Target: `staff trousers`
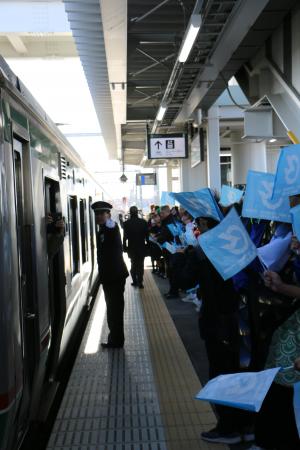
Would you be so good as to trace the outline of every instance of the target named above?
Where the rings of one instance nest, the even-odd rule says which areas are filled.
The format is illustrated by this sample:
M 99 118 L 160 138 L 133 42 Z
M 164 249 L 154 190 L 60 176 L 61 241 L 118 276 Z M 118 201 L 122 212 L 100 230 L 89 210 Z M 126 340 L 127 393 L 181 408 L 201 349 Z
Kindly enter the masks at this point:
M 125 338 L 124 337 L 124 291 L 126 279 L 123 278 L 121 279 L 103 283 L 103 288 L 107 310 L 107 322 L 109 330 L 109 333 L 107 341 L 110 344 L 117 346 L 123 346 Z

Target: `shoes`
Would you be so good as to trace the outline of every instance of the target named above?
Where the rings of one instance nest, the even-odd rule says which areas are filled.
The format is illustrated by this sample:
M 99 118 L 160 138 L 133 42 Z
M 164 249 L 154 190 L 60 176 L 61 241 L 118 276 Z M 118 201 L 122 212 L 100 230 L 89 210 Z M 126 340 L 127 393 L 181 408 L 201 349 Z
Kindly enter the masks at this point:
M 180 299 L 184 302 L 193 302 L 196 297 L 196 294 L 190 293 L 185 297 Z
M 196 306 L 195 310 L 197 311 L 195 312 L 200 312 L 202 306 L 202 302 L 201 298 L 200 301 L 197 297 L 193 299 L 193 302 Z
M 144 289 L 144 285 L 142 284 L 140 284 L 138 285 L 139 289 Z
M 201 438 L 206 441 L 211 442 L 221 443 L 228 444 L 237 444 L 242 442 L 242 438 L 240 434 L 236 432 L 228 433 L 222 433 L 216 428 L 213 429 L 207 432 L 202 432 L 201 434 Z
M 102 344 L 101 342 L 101 347 L 105 349 L 114 349 L 123 348 L 123 345 L 115 345 L 111 343 L 106 342 L 108 343 L 103 342 Z

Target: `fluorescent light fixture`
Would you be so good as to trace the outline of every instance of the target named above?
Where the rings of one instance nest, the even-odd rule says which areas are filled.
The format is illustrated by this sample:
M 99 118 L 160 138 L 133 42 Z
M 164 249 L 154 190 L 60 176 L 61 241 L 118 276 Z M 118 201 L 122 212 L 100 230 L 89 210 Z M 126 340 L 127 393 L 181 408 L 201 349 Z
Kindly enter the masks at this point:
M 191 17 L 180 48 L 178 60 L 183 63 L 187 60 L 191 50 L 197 37 L 200 27 L 202 22 L 201 15 L 197 14 L 193 14 Z
M 277 139 L 273 138 L 269 140 L 269 143 L 273 143 L 277 141 Z
M 156 120 L 161 121 L 163 118 L 167 109 L 167 106 L 165 105 L 161 105 L 157 114 L 156 119 Z

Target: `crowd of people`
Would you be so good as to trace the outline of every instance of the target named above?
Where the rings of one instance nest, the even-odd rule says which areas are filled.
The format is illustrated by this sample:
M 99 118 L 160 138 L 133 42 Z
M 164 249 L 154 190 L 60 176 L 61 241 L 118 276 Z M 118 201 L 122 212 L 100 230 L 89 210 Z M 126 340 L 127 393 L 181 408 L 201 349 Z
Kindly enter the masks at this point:
M 110 218 L 111 205 L 104 202 L 97 202 L 93 205 L 99 230 L 97 237 L 99 271 L 105 294 L 109 332 L 107 342 L 101 344 L 103 348 L 119 348 L 124 346 L 123 314 L 124 310 L 124 284 L 128 274 L 123 260 L 122 251 L 127 252 L 131 262 L 132 287 L 136 289 L 143 289 L 144 259 L 146 255 L 151 257 L 153 273 L 166 279 L 170 287 L 165 297 L 173 301 L 194 301 L 199 314 L 199 326 L 200 336 L 204 340 L 209 366 L 209 377 L 240 372 L 254 372 L 273 367 L 281 367 L 258 413 L 254 413 L 226 406 L 216 405 L 217 424 L 214 429 L 202 433 L 202 439 L 210 442 L 232 444 L 255 441 L 251 448 L 259 450 L 295 450 L 300 448 L 300 444 L 293 404 L 294 384 L 300 381 L 300 280 L 300 243 L 294 235 L 291 224 L 266 220 L 251 219 L 242 217 L 242 201 L 226 207 L 218 206 L 224 217 L 235 207 L 250 238 L 257 248 L 264 251 L 264 259 L 268 261 L 267 267 L 259 258 L 254 259 L 250 264 L 231 278 L 224 280 L 201 248 L 201 236 L 218 225 L 219 221 L 203 213 L 198 217 L 194 217 L 182 207 L 164 205 L 151 207 L 148 221 L 140 218 L 136 206 L 130 207 L 128 220 L 120 223 L 124 231 L 122 243 L 118 227 Z M 299 195 L 291 198 L 294 205 L 299 203 Z M 100 262 L 108 259 L 112 262 L 110 266 Z M 109 257 L 114 248 L 114 258 Z M 121 286 L 117 292 L 116 285 Z
M 247 371 L 259 371 L 267 368 L 280 366 L 284 368 L 276 377 L 265 399 L 260 412 L 256 414 L 224 406 L 215 406 L 218 420 L 216 428 L 202 434 L 202 439 L 211 442 L 234 444 L 256 440 L 251 449 L 282 450 L 295 450 L 300 448 L 300 443 L 293 409 L 293 384 L 300 380 L 299 364 L 300 346 L 300 255 L 300 244 L 296 237 L 292 235 L 292 225 L 288 223 L 272 222 L 266 220 L 248 219 L 241 217 L 243 223 L 257 249 L 263 247 L 271 262 L 267 269 L 258 258 L 243 270 L 228 280 L 223 279 L 202 250 L 197 238 L 220 223 L 211 217 L 192 217 L 190 213 L 181 207 L 164 205 L 158 206 L 152 205 L 148 221 L 148 254 L 151 258 L 153 273 L 168 280 L 169 290 L 164 296 L 169 299 L 189 301 L 196 303 L 199 314 L 199 328 L 201 337 L 204 341 L 209 365 L 209 377 L 213 378 L 219 375 Z M 233 206 L 241 216 L 242 202 L 225 208 L 218 204 L 225 217 Z M 288 246 L 278 246 L 279 239 L 288 241 Z M 294 197 L 293 201 L 298 203 L 298 197 Z

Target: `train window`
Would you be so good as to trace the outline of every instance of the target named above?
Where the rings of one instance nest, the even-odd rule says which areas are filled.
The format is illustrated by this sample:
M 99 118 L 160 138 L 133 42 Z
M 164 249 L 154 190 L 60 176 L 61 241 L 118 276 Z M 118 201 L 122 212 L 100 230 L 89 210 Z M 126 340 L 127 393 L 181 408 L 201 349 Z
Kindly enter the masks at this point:
M 7 103 L 2 100 L 1 104 L 2 106 L 2 114 L 4 126 L 3 128 L 4 132 L 4 138 L 7 142 L 11 142 L 11 131 L 9 115 L 9 107 Z
M 72 276 L 76 275 L 79 271 L 79 241 L 78 232 L 77 209 L 77 196 L 68 196 L 68 212 L 69 232 L 70 252 L 71 268 Z
M 90 242 L 92 261 L 92 266 L 94 266 L 94 258 L 95 240 L 95 218 L 94 213 L 91 207 L 92 203 L 92 199 L 93 198 L 89 197 L 89 218 L 90 238 Z
M 22 228 L 23 222 L 23 188 L 22 165 L 21 154 L 20 152 L 15 150 L 14 153 L 14 157 L 15 177 L 16 199 L 17 226 Z M 15 140 L 14 145 L 19 142 Z
M 80 199 L 80 220 L 81 238 L 81 242 L 82 262 L 85 263 L 88 259 L 88 248 L 87 227 L 87 214 L 86 199 Z

